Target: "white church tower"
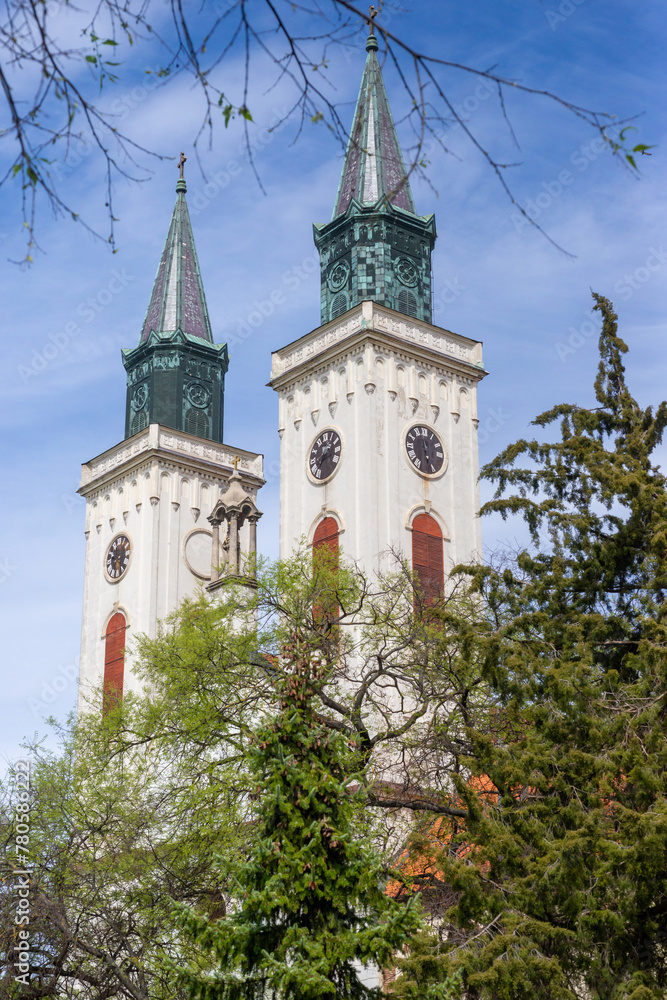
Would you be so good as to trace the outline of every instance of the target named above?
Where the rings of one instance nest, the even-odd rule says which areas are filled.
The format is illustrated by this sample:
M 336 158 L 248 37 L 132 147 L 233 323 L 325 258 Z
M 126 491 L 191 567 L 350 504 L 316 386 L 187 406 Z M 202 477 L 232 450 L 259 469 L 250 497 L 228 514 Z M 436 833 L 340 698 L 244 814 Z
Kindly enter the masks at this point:
M 175 206 L 138 346 L 122 353 L 127 374 L 126 439 L 83 465 L 80 493 L 86 500 L 86 552 L 78 711 L 84 710 L 94 690 L 103 686 L 106 705 L 137 686 L 129 653 L 133 637 L 141 633 L 155 637 L 158 624 L 201 586 L 213 590 L 231 580 L 244 582 L 252 567 L 256 543 L 257 494 L 263 483 L 263 456 L 223 444 L 224 379 L 228 364 L 226 345 L 214 345 L 186 201 L 182 153 Z
M 287 557 L 304 535 L 309 544 L 336 546 L 370 572 L 393 565 L 392 551 L 410 559 L 425 589 L 442 589 L 446 572 L 457 563 L 473 561 L 481 555 L 478 479 L 477 384 L 484 376 L 481 344 L 431 323 L 431 253 L 436 236 L 434 217 L 417 215 L 377 59 L 377 41 L 371 29 L 366 64 L 332 220 L 313 229 L 321 260 L 321 326 L 273 354 L 270 384 L 279 394 L 279 432 L 281 439 L 280 556 Z

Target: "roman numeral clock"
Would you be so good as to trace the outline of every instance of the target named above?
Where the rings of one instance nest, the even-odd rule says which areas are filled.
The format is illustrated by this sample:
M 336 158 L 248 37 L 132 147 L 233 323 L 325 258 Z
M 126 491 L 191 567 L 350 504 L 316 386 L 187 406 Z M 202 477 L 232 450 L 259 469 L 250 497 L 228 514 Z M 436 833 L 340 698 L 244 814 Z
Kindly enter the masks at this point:
M 342 443 L 340 435 L 335 429 L 329 428 L 320 433 L 314 441 L 310 449 L 308 464 L 309 475 L 315 482 L 322 483 L 330 479 L 336 473 L 342 454 Z
M 286 558 L 305 536 L 307 543 L 335 545 L 369 572 L 395 564 L 396 553 L 419 564 L 417 556 L 426 545 L 428 572 L 434 577 L 456 563 L 474 559 L 480 552 L 476 384 L 485 376 L 481 343 L 432 325 L 431 256 L 436 236 L 434 216 L 417 213 L 377 59 L 378 42 L 372 31 L 368 39 L 366 63 L 331 221 L 314 227 L 314 240 L 320 256 L 321 326 L 273 354 L 271 384 L 278 394 L 281 447 L 280 552 Z
M 444 470 L 445 460 L 445 448 L 438 434 L 431 428 L 423 424 L 419 424 L 408 428 L 405 438 L 405 446 L 410 462 L 419 474 L 431 476 L 438 475 Z

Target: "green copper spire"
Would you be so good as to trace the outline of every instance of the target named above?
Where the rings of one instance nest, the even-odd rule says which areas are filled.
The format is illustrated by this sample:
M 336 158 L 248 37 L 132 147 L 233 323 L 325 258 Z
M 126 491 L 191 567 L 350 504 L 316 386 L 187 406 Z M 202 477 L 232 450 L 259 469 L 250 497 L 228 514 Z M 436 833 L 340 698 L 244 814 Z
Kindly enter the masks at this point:
M 183 169 L 186 158 L 182 152 L 179 164 L 180 176 L 176 186 L 177 198 L 137 348 L 123 351 L 123 363 L 127 371 L 126 438 L 138 433 L 150 423 L 158 423 L 210 440 L 222 442 L 223 425 L 224 378 L 228 365 L 227 346 L 214 343 L 185 195 L 186 191 Z
M 368 53 L 334 210 L 333 218 L 344 213 L 353 199 L 360 205 L 374 205 L 383 197 L 392 204 L 412 214 L 416 211 L 377 56 L 378 46 L 371 21 L 371 30 L 366 47 Z
M 146 342 L 152 330 L 160 334 L 173 333 L 177 330 L 209 343 L 213 343 L 211 328 L 186 200 L 186 183 L 182 175 L 176 185 L 177 197 L 169 230 L 158 268 L 149 305 L 142 330 L 140 342 Z
M 367 41 L 367 57 L 332 219 L 327 225 L 314 225 L 314 240 L 320 255 L 321 271 L 321 322 L 325 323 L 336 318 L 362 301 L 371 300 L 402 313 L 431 322 L 431 254 L 436 236 L 434 217 L 417 215 L 377 56 L 378 44 L 373 28 L 374 9 L 371 8 L 370 34 Z

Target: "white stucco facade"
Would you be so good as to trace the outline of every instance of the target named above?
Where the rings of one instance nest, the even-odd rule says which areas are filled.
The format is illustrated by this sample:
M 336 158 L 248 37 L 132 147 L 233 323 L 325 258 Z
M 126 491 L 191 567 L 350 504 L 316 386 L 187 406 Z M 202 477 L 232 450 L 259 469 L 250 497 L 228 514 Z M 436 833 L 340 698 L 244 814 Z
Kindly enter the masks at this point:
M 212 531 L 207 519 L 229 482 L 235 457 L 245 491 L 255 499 L 263 481 L 263 456 L 209 441 L 153 423 L 144 430 L 84 464 L 79 492 L 86 500 L 86 548 L 78 708 L 83 710 L 94 689 L 100 689 L 104 673 L 106 628 L 114 612 L 122 611 L 127 621 L 124 691 L 137 689 L 138 683 L 132 672 L 132 642 L 138 634 L 156 635 L 158 623 L 176 609 L 183 599 L 211 580 Z M 116 581 L 106 572 L 106 558 L 111 542 L 121 534 L 130 540 L 130 553 L 128 567 Z M 241 550 L 248 551 L 248 538 L 241 537 Z M 249 526 L 240 529 L 247 534 Z
M 481 530 L 479 522 L 477 384 L 484 375 L 481 343 L 367 301 L 273 354 L 270 384 L 279 394 L 279 431 L 281 442 L 280 554 L 286 558 L 303 536 L 311 542 L 319 520 L 332 515 L 339 523 L 341 551 L 371 573 L 391 564 L 390 549 L 410 559 L 412 518 L 423 511 L 437 519 L 443 531 L 445 569 L 481 557 Z M 404 436 L 416 423 L 432 428 L 445 447 L 445 466 L 437 476 L 422 476 L 409 461 Z M 341 458 L 334 475 L 325 483 L 316 483 L 308 472 L 308 459 L 313 442 L 328 427 L 337 431 L 342 441 Z

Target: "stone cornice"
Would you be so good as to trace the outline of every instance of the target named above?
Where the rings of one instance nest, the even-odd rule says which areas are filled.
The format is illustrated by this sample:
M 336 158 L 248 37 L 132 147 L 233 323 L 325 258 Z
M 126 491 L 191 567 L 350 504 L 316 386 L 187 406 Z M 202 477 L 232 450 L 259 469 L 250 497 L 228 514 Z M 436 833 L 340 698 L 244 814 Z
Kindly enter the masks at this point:
M 147 428 L 82 465 L 81 485 L 78 491 L 82 496 L 87 496 L 118 476 L 120 471 L 127 472 L 154 458 L 159 458 L 163 461 L 185 463 L 195 472 L 211 477 L 219 477 L 222 472 L 232 474 L 234 456 L 239 455 L 238 466 L 244 481 L 257 490 L 263 483 L 263 456 L 258 454 L 203 440 L 179 431 L 152 424 Z
M 445 366 L 478 381 L 487 374 L 483 367 L 481 343 L 405 315 L 370 301 L 365 301 L 340 318 L 319 327 L 273 354 L 270 386 L 277 390 L 297 378 L 305 371 L 324 363 L 325 359 L 337 357 L 357 343 L 361 344 L 371 336 L 373 340 L 393 350 L 408 353 L 427 364 Z

